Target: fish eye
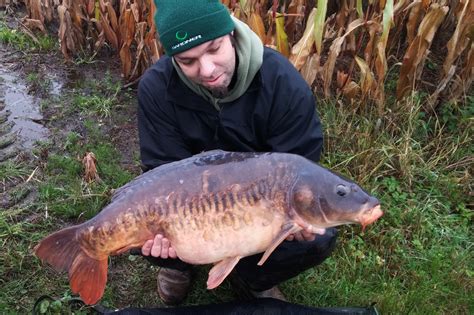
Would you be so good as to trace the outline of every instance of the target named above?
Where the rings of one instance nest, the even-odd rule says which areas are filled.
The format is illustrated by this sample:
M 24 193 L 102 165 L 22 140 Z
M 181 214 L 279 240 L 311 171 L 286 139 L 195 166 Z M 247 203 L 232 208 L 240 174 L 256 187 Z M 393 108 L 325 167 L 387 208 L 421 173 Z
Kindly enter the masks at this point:
M 336 193 L 340 196 L 342 197 L 348 194 L 349 190 L 348 192 L 348 187 L 344 185 L 340 184 L 336 186 Z

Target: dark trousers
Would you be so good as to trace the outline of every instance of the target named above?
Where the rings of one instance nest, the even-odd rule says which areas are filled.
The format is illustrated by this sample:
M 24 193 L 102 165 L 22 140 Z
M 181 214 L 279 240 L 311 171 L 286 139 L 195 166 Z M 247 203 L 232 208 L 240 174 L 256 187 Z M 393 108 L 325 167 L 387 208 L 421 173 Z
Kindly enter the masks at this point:
M 261 291 L 266 290 L 297 275 L 302 272 L 323 262 L 332 252 L 335 246 L 337 234 L 336 228 L 329 228 L 324 235 L 316 235 L 315 241 L 285 241 L 279 245 L 262 266 L 258 266 L 257 264 L 263 254 L 258 254 L 246 257 L 241 259 L 234 269 L 233 273 L 251 289 L 257 291 Z M 164 259 L 148 256 L 147 259 L 154 264 L 163 267 L 177 269 L 182 271 L 189 270 L 192 266 L 178 259 Z

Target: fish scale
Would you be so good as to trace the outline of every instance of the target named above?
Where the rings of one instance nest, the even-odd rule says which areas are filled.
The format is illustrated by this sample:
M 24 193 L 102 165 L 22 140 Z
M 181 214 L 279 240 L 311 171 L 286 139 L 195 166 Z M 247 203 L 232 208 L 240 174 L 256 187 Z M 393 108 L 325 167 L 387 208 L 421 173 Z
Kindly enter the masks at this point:
M 108 256 L 121 254 L 131 248 L 140 247 L 158 233 L 169 239 L 179 259 L 192 264 L 215 264 L 209 273 L 207 287 L 212 290 L 222 282 L 241 258 L 263 252 L 259 265 L 263 264 L 277 246 L 290 235 L 303 230 L 313 233 L 324 233 L 325 228 L 348 223 L 359 223 L 364 227 L 378 219 L 382 214 L 378 200 L 368 194 L 354 183 L 298 155 L 286 153 L 270 153 L 210 151 L 180 161 L 167 164 L 142 174 L 116 191 L 108 205 L 92 219 L 81 224 L 60 230 L 43 239 L 35 248 L 36 255 L 59 271 L 68 271 L 72 291 L 79 294 L 86 304 L 94 304 L 102 297 L 107 279 Z

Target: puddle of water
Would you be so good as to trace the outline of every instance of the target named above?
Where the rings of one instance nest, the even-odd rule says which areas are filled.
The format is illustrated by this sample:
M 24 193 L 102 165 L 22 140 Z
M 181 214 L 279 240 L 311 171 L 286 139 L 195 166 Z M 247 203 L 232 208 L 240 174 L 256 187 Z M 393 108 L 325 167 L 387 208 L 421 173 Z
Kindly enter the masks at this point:
M 49 134 L 48 130 L 42 125 L 36 122 L 43 118 L 39 110 L 39 99 L 35 98 L 28 94 L 26 85 L 21 81 L 19 74 L 8 69 L 7 65 L 0 63 L 0 90 L 3 90 L 0 97 L 5 103 L 5 110 L 9 110 L 11 114 L 8 118 L 8 122 L 13 121 L 14 125 L 11 132 L 19 134 L 19 144 L 25 148 L 32 148 L 35 142 L 41 140 L 46 140 Z M 53 89 L 59 93 L 60 87 L 58 82 L 55 86 L 53 83 Z

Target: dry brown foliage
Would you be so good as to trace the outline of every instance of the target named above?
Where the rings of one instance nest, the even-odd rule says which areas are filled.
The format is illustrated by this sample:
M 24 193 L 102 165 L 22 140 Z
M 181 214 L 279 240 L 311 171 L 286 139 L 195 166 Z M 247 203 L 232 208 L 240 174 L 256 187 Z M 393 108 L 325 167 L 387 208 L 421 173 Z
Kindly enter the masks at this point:
M 324 92 L 325 96 L 340 94 L 349 99 L 359 99 L 359 103 L 376 104 L 381 114 L 384 110 L 385 98 L 384 84 L 388 73 L 387 59 L 400 61 L 400 66 L 394 69 L 398 72 L 397 99 L 403 98 L 420 85 L 427 58 L 431 56 L 433 46 L 437 47 L 439 67 L 437 77 L 429 80 L 438 84 L 431 89 L 431 100 L 433 104 L 441 97 L 458 98 L 470 88 L 473 78 L 474 0 L 449 1 L 445 0 L 389 0 L 369 1 L 347 0 L 330 1 L 326 0 L 291 0 L 285 1 L 267 0 L 222 0 L 233 15 L 245 22 L 255 31 L 265 45 L 277 49 L 291 61 L 309 84 Z M 25 19 L 25 26 L 45 31 L 44 25 L 58 19 L 60 26 L 58 34 L 62 52 L 67 59 L 81 51 L 89 49 L 90 53 L 95 53 L 105 45 L 116 51 L 121 61 L 123 77 L 129 81 L 135 80 L 153 63 L 160 57 L 163 51 L 158 41 L 153 19 L 155 9 L 152 0 L 25 0 L 29 15 Z M 6 4 L 9 0 L 0 0 L 0 7 Z M 313 3 L 317 8 L 310 7 Z
M 84 157 L 83 156 L 82 162 L 84 169 L 84 178 L 83 176 L 85 182 L 89 183 L 94 182 L 92 181 L 98 182 L 101 180 L 98 174 L 96 164 L 97 164 L 97 160 L 94 153 L 92 152 L 87 152 Z

